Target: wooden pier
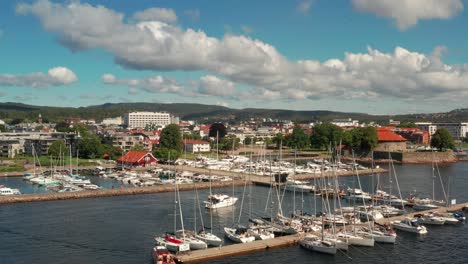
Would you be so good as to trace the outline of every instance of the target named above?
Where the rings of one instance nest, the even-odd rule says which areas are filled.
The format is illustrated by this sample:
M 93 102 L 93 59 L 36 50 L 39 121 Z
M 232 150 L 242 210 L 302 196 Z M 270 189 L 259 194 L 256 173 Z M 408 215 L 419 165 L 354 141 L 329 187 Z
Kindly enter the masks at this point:
M 273 239 L 263 240 L 258 240 L 250 243 L 242 244 L 235 244 L 221 247 L 211 248 L 204 250 L 190 251 L 190 252 L 177 255 L 178 261 L 184 263 L 188 263 L 205 261 L 222 258 L 230 256 L 242 255 L 258 251 L 266 250 L 283 247 L 294 245 L 298 244 L 298 242 L 305 234 L 294 234 L 296 235 L 291 235 L 279 237 Z

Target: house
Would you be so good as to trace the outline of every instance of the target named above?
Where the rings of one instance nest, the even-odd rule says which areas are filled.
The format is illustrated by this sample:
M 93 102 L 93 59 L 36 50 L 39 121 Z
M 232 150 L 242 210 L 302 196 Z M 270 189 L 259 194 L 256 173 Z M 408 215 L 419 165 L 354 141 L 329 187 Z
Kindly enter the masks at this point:
M 397 134 L 392 131 L 393 127 L 382 127 L 377 129 L 378 143 L 378 144 L 375 150 L 378 151 L 400 151 L 402 152 L 406 150 L 406 142 L 407 140 L 403 137 Z
M 206 141 L 200 140 L 184 139 L 183 142 L 185 151 L 193 153 L 200 152 L 210 152 L 210 143 Z
M 157 164 L 157 160 L 150 152 L 142 151 L 128 151 L 124 156 L 120 157 L 117 161 L 121 166 L 132 167 L 142 167 L 153 166 Z

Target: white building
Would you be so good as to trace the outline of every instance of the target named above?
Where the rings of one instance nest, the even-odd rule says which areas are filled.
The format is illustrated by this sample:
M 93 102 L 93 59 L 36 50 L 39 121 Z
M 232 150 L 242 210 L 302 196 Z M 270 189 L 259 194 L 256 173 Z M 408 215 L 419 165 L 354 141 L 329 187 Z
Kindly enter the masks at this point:
M 358 127 L 359 125 L 359 121 L 357 120 L 353 120 L 350 118 L 346 119 L 334 119 L 331 123 L 337 126 L 342 127 Z
M 104 125 L 122 125 L 123 121 L 122 123 L 122 117 L 116 117 L 114 118 L 107 118 L 102 120 L 101 124 Z
M 174 123 L 178 124 L 179 121 L 177 117 L 172 117 L 169 113 L 159 112 L 133 112 L 124 114 L 123 122 L 126 127 L 131 128 L 144 128 L 148 125 L 152 125 L 164 127 L 174 122 Z
M 200 140 L 196 140 L 186 139 L 184 141 L 183 139 L 184 147 L 185 151 L 193 153 L 204 152 L 210 152 L 210 146 L 209 142 Z
M 421 130 L 425 130 L 428 131 L 431 136 L 435 133 L 437 129 L 443 128 L 447 129 L 453 138 L 458 139 L 468 137 L 468 123 L 439 123 L 421 122 L 417 122 L 416 124 Z

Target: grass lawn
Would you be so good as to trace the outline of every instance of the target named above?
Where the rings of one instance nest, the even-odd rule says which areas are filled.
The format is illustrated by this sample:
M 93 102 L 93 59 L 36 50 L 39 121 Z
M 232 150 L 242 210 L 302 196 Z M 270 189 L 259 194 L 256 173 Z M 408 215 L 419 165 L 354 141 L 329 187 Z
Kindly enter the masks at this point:
M 65 160 L 63 161 L 55 158 L 51 158 L 46 156 L 40 156 L 39 158 L 39 162 L 41 166 L 46 166 L 44 167 L 53 166 L 58 166 L 63 165 L 68 166 L 70 163 L 70 158 L 65 157 Z M 97 165 L 99 164 L 95 161 L 97 160 L 82 159 L 78 159 L 78 165 L 81 166 L 92 166 Z M 22 156 L 21 161 L 27 164 L 34 164 L 34 160 L 33 157 L 23 157 Z M 72 158 L 71 163 L 74 166 L 76 166 L 77 162 L 76 158 Z
M 0 172 L 19 172 L 27 170 L 22 166 L 19 164 L 13 163 L 15 164 L 7 164 L 3 166 L 0 166 Z

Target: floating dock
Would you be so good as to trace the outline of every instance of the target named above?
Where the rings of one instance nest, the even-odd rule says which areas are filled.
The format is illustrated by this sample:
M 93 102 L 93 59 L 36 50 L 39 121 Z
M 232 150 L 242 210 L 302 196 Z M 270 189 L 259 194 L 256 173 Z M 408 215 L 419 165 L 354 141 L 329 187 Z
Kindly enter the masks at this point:
M 199 262 L 222 258 L 231 256 L 242 255 L 258 251 L 266 250 L 283 247 L 290 246 L 298 244 L 298 242 L 305 234 L 296 234 L 292 235 L 284 236 L 266 240 L 258 240 L 250 243 L 240 244 L 236 244 L 202 250 L 192 251 L 185 253 L 177 255 L 177 261 L 184 263 L 188 263 Z

